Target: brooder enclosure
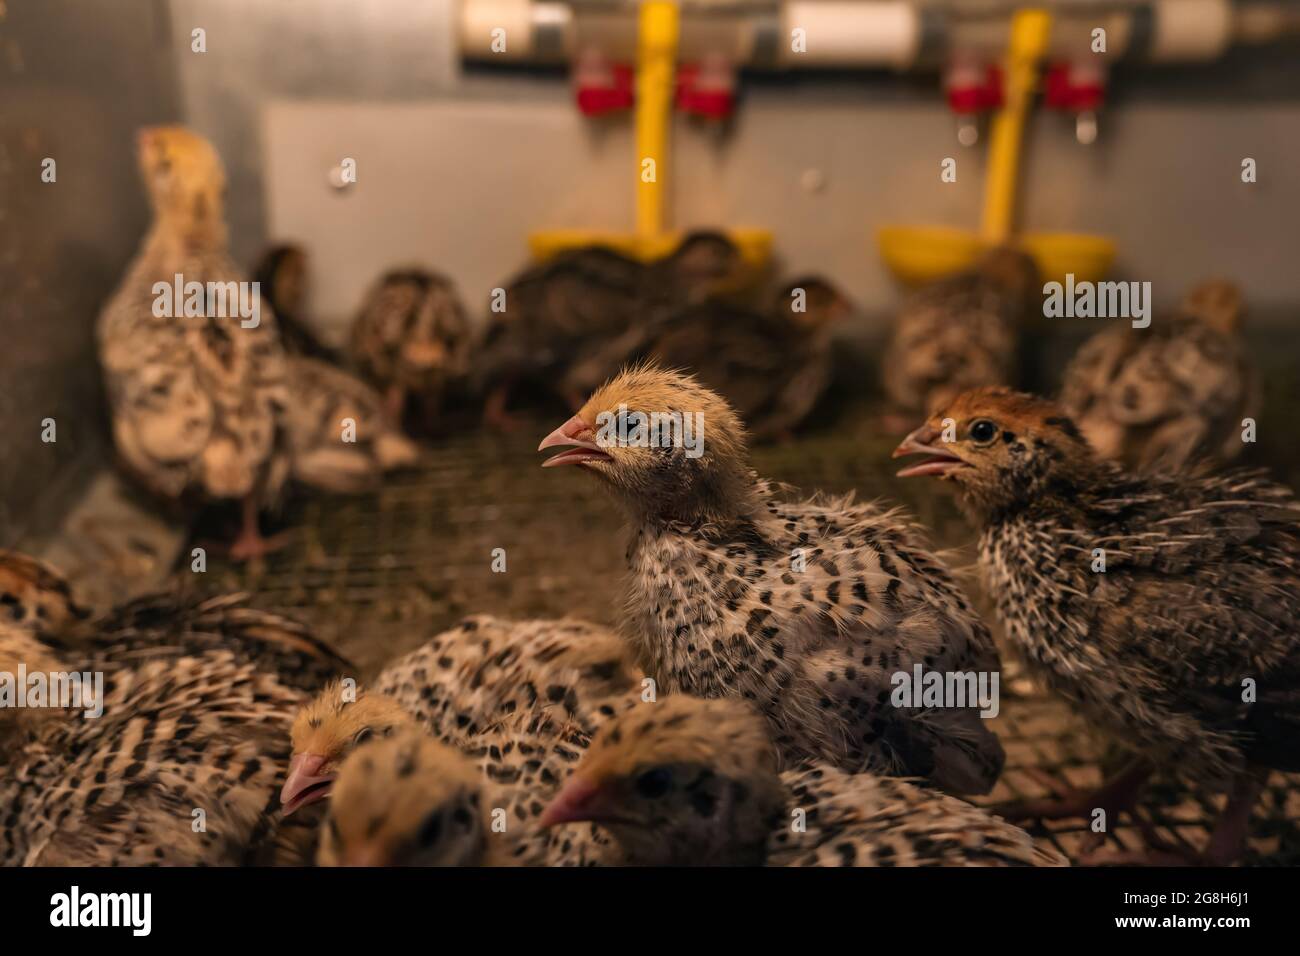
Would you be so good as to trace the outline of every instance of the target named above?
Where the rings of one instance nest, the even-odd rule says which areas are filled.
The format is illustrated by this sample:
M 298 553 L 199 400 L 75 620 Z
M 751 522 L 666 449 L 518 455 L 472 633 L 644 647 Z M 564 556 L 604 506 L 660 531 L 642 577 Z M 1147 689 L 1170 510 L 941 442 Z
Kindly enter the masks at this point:
M 958 836 L 955 793 L 991 814 L 1096 793 L 1079 813 L 1015 816 L 1028 858 L 1043 862 L 1295 865 L 1300 859 L 1300 654 L 1291 612 L 1300 610 L 1299 391 L 1300 17 L 1292 4 L 1222 0 L 692 2 L 226 0 L 0 2 L 0 220 L 0 671 L 60 666 L 109 673 L 109 721 L 84 736 L 24 710 L 0 717 L 11 790 L 0 789 L 4 863 L 417 863 L 449 859 L 379 844 L 315 843 L 353 751 L 381 760 L 368 725 L 329 753 L 302 744 L 303 707 L 350 677 L 373 702 L 384 685 L 451 754 L 419 749 L 427 802 L 447 780 L 528 786 L 515 862 L 696 862 L 877 861 L 988 863 Z M 90 803 L 68 818 L 43 802 L 65 782 L 24 747 L 116 754 L 114 713 L 150 719 L 178 699 L 221 715 L 223 681 L 265 692 L 262 726 L 219 734 L 258 825 L 143 858 L 96 834 Z M 591 807 L 620 793 L 670 801 L 681 780 L 653 776 L 578 793 L 592 765 L 621 767 L 614 724 L 646 678 L 665 696 L 724 698 L 764 730 L 757 767 L 709 767 L 778 781 L 783 808 L 823 800 L 823 831 L 713 848 L 721 822 L 661 827 L 650 844 L 713 854 L 647 859 L 633 804 Z M 596 653 L 505 627 L 500 648 L 455 629 L 478 614 L 510 621 L 581 619 L 618 633 L 631 683 L 590 708 L 591 674 L 528 656 Z M 889 703 L 892 678 L 913 666 L 998 676 L 996 716 L 967 724 Z M 202 747 L 158 747 L 132 774 L 161 807 L 198 799 L 167 772 L 203 764 Z M 632 412 L 703 415 L 701 454 L 666 433 L 607 442 L 598 429 Z M 586 757 L 535 780 L 486 756 L 514 734 Z M 869 811 L 877 776 L 919 780 L 899 817 L 862 832 L 831 810 Z M 190 817 L 146 809 L 125 787 L 117 815 L 160 846 Z M 1138 797 L 1104 788 L 1136 753 L 1152 775 Z M 832 800 L 797 773 L 824 772 L 843 787 Z M 377 812 L 398 833 L 407 808 L 396 801 Z M 552 835 L 595 832 L 582 853 Z M 933 796 L 937 832 L 920 824 Z

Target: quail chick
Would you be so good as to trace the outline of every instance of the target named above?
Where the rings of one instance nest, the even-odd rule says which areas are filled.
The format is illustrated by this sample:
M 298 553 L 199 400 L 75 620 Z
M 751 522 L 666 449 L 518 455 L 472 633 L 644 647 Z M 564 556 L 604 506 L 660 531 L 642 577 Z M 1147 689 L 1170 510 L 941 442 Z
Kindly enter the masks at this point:
M 286 750 L 284 728 L 301 700 L 301 694 L 225 650 L 150 659 L 139 665 L 117 660 L 118 669 L 105 672 L 100 717 L 87 720 L 84 708 L 45 712 L 10 747 L 0 791 L 0 865 L 160 865 L 234 864 L 258 859 L 263 849 L 286 838 L 286 846 L 269 850 L 271 858 L 292 859 L 297 849 L 269 814 L 267 795 Z M 31 672 L 92 672 L 97 665 L 30 654 L 31 644 L 14 649 L 9 637 L 31 642 L 30 635 L 0 624 L 0 663 L 15 673 L 20 664 Z
M 1134 471 L 1177 470 L 1195 459 L 1231 460 L 1241 452 L 1243 418 L 1257 416 L 1260 399 L 1258 382 L 1240 336 L 1244 305 L 1239 288 L 1231 282 L 1213 280 L 1195 287 L 1173 314 L 1157 318 L 1149 328 L 1116 327 L 1096 334 L 1083 345 L 1065 372 L 1061 403 L 1093 447 L 1104 457 L 1115 459 Z
M 293 478 L 307 486 L 335 493 L 355 493 L 375 489 L 385 473 L 413 466 L 419 459 L 419 448 L 392 423 L 385 414 L 381 397 L 359 378 L 320 359 L 291 355 L 286 360 L 289 389 L 293 399 L 283 416 L 283 425 L 291 457 Z
M 1300 638 L 1294 625 L 1300 606 L 1300 511 L 1292 492 L 1251 471 L 1205 476 L 1137 476 L 1097 457 L 1074 424 L 1055 403 L 1003 389 L 985 389 L 963 394 L 905 439 L 895 453 L 931 456 L 899 475 L 933 475 L 953 484 L 980 532 L 980 565 L 1009 639 L 1034 673 L 1135 754 L 1133 763 L 1097 793 L 1027 812 L 1058 815 L 1086 814 L 1098 806 L 1116 812 L 1131 806 L 1152 766 L 1175 770 L 1198 783 L 1231 785 L 1230 799 L 1204 853 L 1204 860 L 1225 864 L 1242 850 L 1252 804 L 1268 769 L 1300 771 Z M 950 441 L 942 441 L 943 419 L 952 419 Z
M 756 440 L 789 437 L 808 417 L 831 383 L 831 334 L 836 323 L 853 310 L 850 303 L 829 281 L 811 276 L 793 281 L 777 292 L 766 314 L 716 300 L 678 310 L 662 325 L 643 355 L 662 367 L 690 369 L 703 385 L 724 396 L 750 426 L 750 435 Z
M 385 473 L 413 465 L 419 457 L 418 447 L 400 433 L 400 416 L 389 416 L 382 397 L 361 380 L 338 366 L 338 356 L 315 337 L 303 314 L 306 280 L 306 254 L 296 245 L 279 245 L 267 250 L 257 268 L 257 278 L 275 311 L 286 353 L 287 390 L 291 398 L 282 421 L 292 461 L 292 477 L 304 485 L 333 493 L 358 493 L 376 488 Z
M 350 349 L 357 366 L 385 395 L 386 410 L 391 422 L 401 425 L 410 402 L 417 402 L 423 417 L 435 416 L 448 391 L 468 375 L 473 344 L 472 327 L 452 281 L 445 277 L 417 266 L 387 272 L 372 286 L 352 326 Z
M 924 671 L 992 674 L 999 666 L 992 638 L 938 558 L 928 551 L 919 530 L 897 512 L 841 499 L 783 500 L 750 470 L 744 428 L 729 404 L 688 377 L 647 366 L 626 371 L 598 391 L 575 416 L 542 441 L 539 449 L 570 445 L 543 466 L 576 465 L 612 491 L 631 519 L 628 634 L 646 671 L 665 692 L 749 699 L 764 712 L 788 763 L 817 758 L 840 768 L 924 777 L 945 789 L 981 794 L 992 786 L 1003 763 L 1003 750 L 974 707 L 893 706 L 897 675 Z M 662 419 L 638 431 L 636 417 L 678 412 L 678 426 Z
M 343 762 L 319 843 L 317 863 L 322 866 L 475 866 L 486 863 L 489 847 L 484 823 L 480 776 L 470 760 L 457 750 L 412 729 L 390 738 L 377 740 L 360 747 Z
M 626 645 L 608 629 L 574 620 L 510 622 L 479 615 L 435 636 L 423 646 L 387 666 L 367 690 L 331 684 L 297 715 L 291 732 L 292 758 L 281 796 L 286 812 L 327 797 L 338 766 L 358 743 L 374 734 L 386 734 L 412 725 L 443 741 L 465 746 L 505 720 L 530 719 L 543 713 L 552 717 L 557 728 L 570 726 L 588 734 L 614 713 L 618 696 L 639 687 L 639 676 L 628 660 Z
M 673 302 L 688 306 L 711 300 L 744 298 L 756 281 L 757 274 L 746 262 L 739 247 L 722 232 L 708 229 L 697 229 L 687 233 L 671 253 L 651 265 L 651 279 L 653 288 Z
M 731 699 L 703 700 L 682 694 L 632 708 L 605 726 L 543 818 L 545 825 L 591 820 L 610 832 L 624 856 L 620 862 L 636 865 L 911 866 L 1025 866 L 1064 865 L 1065 861 L 1017 828 L 958 799 L 923 789 L 909 782 L 866 774 L 851 775 L 822 764 L 780 774 L 763 719 L 747 705 Z
M 1013 376 L 1020 327 L 1039 282 L 1036 268 L 1029 256 L 1007 247 L 988 252 L 973 269 L 933 282 L 909 296 L 900 311 L 882 362 L 882 381 L 893 410 L 892 418 L 904 422 L 948 401 L 966 389 L 986 385 L 1008 384 Z
M 537 825 L 545 805 L 578 758 L 578 751 L 566 751 L 567 741 L 534 736 L 524 730 L 502 729 L 485 736 L 477 748 L 468 754 L 409 728 L 388 737 L 363 744 L 342 763 L 319 845 L 318 862 L 322 865 L 406 866 L 555 865 L 595 865 L 613 853 L 610 839 L 591 825 L 544 829 Z
M 652 331 L 672 312 L 713 299 L 738 296 L 754 279 L 737 246 L 721 232 L 698 230 L 687 234 L 672 253 L 648 266 L 606 247 L 593 246 L 564 253 L 524 272 L 505 289 L 506 312 L 494 314 L 478 371 L 490 392 L 485 409 L 485 420 L 500 426 L 512 425 L 506 409 L 511 393 L 527 382 L 561 398 L 572 409 L 590 392 L 645 349 Z
M 266 250 L 255 265 L 253 275 L 264 301 L 270 305 L 276 317 L 282 343 L 288 354 L 310 357 L 336 363 L 339 357 L 335 350 L 325 345 L 311 327 L 305 307 L 309 278 L 307 253 L 299 246 L 292 244 L 274 244 Z
M 287 404 L 284 358 L 272 309 L 258 307 L 256 318 L 240 316 L 238 285 L 245 277 L 228 256 L 223 216 L 224 174 L 218 155 L 207 141 L 182 127 L 154 127 L 139 133 L 139 160 L 155 219 L 120 285 L 100 315 L 97 332 L 117 452 L 124 467 L 147 488 L 165 499 L 236 500 L 242 502 L 244 524 L 231 550 L 236 559 L 257 556 L 268 548 L 258 529 L 258 509 L 274 501 L 290 471 L 287 450 L 279 438 L 279 416 Z M 204 316 L 184 316 L 186 302 L 173 302 L 170 316 L 154 285 L 172 288 L 178 275 L 183 283 L 220 283 L 225 295 L 203 295 Z
M 572 404 L 581 396 L 579 382 L 601 374 L 608 361 L 616 362 L 640 343 L 642 334 L 638 326 L 650 285 L 647 268 L 638 261 L 605 247 L 595 246 L 564 253 L 530 268 L 512 280 L 504 290 L 504 311 L 492 311 L 481 355 L 476 360 L 476 375 L 487 396 L 483 418 L 497 427 L 513 426 L 507 410 L 513 396 L 527 386 L 557 396 Z
M 32 672 L 102 675 L 101 717 L 84 718 L 87 707 L 68 709 L 16 708 L 15 713 L 30 723 L 4 741 L 11 753 L 0 795 L 0 861 L 54 864 L 287 862 L 301 859 L 315 831 L 281 823 L 269 813 L 268 792 L 288 756 L 287 732 L 294 713 L 323 682 L 351 665 L 293 620 L 249 607 L 244 594 L 195 599 L 171 593 L 142 597 L 93 620 L 76 603 L 66 581 L 56 569 L 15 552 L 0 552 L 0 606 L 11 610 L 0 639 L 0 670 L 16 673 L 19 662 Z M 200 809 L 207 829 L 193 828 Z
M 350 663 L 303 625 L 289 617 L 252 607 L 245 592 L 203 597 L 178 590 L 144 595 L 118 606 L 96 618 L 78 602 L 61 571 L 20 552 L 0 549 L 0 617 L 34 635 L 51 653 L 96 669 L 114 670 L 153 659 L 167 659 L 183 654 L 198 655 L 210 652 L 228 652 L 298 690 L 315 693 L 335 675 L 354 669 Z

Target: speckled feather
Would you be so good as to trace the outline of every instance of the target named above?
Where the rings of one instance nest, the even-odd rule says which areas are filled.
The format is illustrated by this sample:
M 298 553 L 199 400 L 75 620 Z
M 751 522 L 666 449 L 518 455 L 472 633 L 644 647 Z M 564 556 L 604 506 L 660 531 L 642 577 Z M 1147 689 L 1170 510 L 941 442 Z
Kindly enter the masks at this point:
M 909 781 L 866 774 L 850 775 L 829 767 L 817 767 L 781 776 L 790 793 L 790 812 L 769 840 L 767 865 L 803 867 L 1026 866 L 1067 866 L 1069 862 L 1056 851 L 1034 841 L 1024 830 L 962 800 L 924 788 Z M 801 810 L 802 830 L 794 828 L 794 810 Z

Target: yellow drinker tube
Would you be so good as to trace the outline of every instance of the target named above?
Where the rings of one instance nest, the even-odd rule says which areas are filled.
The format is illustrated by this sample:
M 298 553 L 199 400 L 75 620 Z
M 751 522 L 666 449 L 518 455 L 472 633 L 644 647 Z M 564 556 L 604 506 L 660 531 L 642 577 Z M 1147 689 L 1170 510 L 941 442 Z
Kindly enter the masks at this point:
M 635 116 L 635 131 L 637 150 L 636 237 L 644 251 L 653 257 L 656 251 L 651 248 L 662 239 L 665 229 L 665 207 L 668 143 L 679 31 L 679 16 L 676 4 L 667 0 L 645 0 L 640 7 L 639 18 Z
M 883 259 L 897 277 L 908 284 L 921 284 L 970 266 L 986 248 L 1011 243 L 1032 254 L 1045 280 L 1062 278 L 1066 273 L 1073 273 L 1078 281 L 1095 281 L 1103 277 L 1114 256 L 1114 243 L 1102 237 L 1077 234 L 1015 234 L 1015 209 L 1025 128 L 1037 85 L 1040 66 L 1047 52 L 1051 33 L 1051 16 L 1045 9 L 1021 9 L 1013 15 L 1009 46 L 1004 65 L 1003 104 L 992 120 L 981 227 L 978 233 L 948 227 L 898 226 L 881 228 L 878 236 Z
M 635 165 L 635 227 L 632 235 L 576 229 L 554 230 L 533 234 L 529 241 L 534 258 L 543 259 L 567 249 L 596 244 L 605 245 L 643 260 L 651 260 L 670 253 L 680 241 L 680 234 L 670 231 L 668 219 L 668 179 L 670 172 L 670 134 L 681 14 L 674 0 L 642 0 L 638 13 L 636 92 L 634 115 L 636 148 Z M 772 238 L 768 231 L 749 229 L 728 229 L 727 233 L 750 263 L 760 267 L 770 255 Z

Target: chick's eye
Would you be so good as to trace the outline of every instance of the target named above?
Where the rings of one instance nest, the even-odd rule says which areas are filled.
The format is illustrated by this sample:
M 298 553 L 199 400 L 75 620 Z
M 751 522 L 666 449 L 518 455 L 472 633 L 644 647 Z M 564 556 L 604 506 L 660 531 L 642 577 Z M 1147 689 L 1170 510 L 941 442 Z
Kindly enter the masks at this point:
M 996 437 L 997 431 L 997 426 L 991 421 L 987 419 L 979 419 L 972 423 L 969 429 L 969 435 L 972 440 L 978 443 L 986 443 L 991 441 Z
M 422 824 L 417 836 L 417 841 L 421 847 L 431 847 L 440 839 L 442 827 L 442 813 L 438 811 L 429 815 Z
M 672 780 L 671 772 L 665 768 L 658 768 L 644 772 L 637 778 L 635 783 L 637 791 L 641 796 L 649 798 L 658 798 L 662 796 L 669 790 Z

